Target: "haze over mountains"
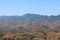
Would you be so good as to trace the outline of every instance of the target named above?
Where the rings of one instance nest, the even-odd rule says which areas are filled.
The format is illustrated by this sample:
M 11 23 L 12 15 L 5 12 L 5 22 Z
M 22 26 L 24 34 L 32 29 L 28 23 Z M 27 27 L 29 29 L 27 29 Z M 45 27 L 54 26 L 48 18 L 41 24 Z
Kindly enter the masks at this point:
M 40 22 L 46 21 L 45 22 L 47 21 L 49 22 L 56 21 L 60 21 L 60 15 L 55 16 L 51 15 L 53 16 L 49 16 L 45 15 L 47 16 L 43 15 L 33 14 L 26 14 L 22 16 L 0 16 L 0 20 L 1 22 L 4 21 L 12 21 L 19 22 L 23 22 L 29 20 L 31 23 L 32 21 L 35 22 L 33 21 L 37 22 L 35 21 Z
M 35 14 L 26 14 L 22 16 L 0 16 L 0 31 L 3 30 L 4 31 L 17 30 L 28 30 L 29 31 L 34 30 L 35 32 L 35 30 L 48 29 L 59 30 L 60 28 L 60 15 L 54 16 L 47 16 Z

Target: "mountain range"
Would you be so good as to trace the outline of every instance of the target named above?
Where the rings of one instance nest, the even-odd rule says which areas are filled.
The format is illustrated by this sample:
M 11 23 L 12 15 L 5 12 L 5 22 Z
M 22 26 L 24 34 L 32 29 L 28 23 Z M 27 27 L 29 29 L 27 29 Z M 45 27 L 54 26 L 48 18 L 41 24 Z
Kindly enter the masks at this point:
M 60 28 L 60 15 L 54 16 L 53 15 L 51 16 L 44 15 L 32 14 L 25 14 L 21 16 L 0 16 L 0 32 L 1 30 L 5 31 L 18 30 L 28 30 L 29 31 L 33 30 L 36 31 L 34 30 L 47 29 L 53 29 L 51 30 L 55 29 L 53 30 L 59 30 Z

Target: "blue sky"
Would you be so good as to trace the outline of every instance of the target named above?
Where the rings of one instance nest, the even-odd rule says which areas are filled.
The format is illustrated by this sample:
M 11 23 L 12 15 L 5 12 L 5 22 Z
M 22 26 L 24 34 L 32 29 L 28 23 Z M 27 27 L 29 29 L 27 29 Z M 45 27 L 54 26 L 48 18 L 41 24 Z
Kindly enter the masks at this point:
M 33 13 L 34 14 L 47 15 L 60 15 L 60 0 L 0 0 L 0 15 L 23 15 L 27 13 L 31 13 L 32 14 Z

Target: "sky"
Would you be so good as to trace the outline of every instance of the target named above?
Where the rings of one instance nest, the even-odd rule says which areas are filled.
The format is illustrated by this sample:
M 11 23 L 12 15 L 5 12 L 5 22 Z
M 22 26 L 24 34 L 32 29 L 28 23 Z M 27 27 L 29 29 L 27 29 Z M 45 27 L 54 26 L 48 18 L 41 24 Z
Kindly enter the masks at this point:
M 14 15 L 23 15 L 27 13 L 35 14 L 44 15 L 60 15 L 60 0 L 0 0 L 0 15 L 9 15 L 7 16 Z

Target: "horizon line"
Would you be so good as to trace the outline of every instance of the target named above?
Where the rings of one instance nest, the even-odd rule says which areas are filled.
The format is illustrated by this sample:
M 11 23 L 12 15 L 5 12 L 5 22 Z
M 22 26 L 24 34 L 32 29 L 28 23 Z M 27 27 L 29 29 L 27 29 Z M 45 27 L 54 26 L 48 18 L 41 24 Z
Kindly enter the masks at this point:
M 23 16 L 23 15 L 30 14 L 30 13 L 27 13 L 22 15 L 0 15 L 0 16 Z M 43 14 L 34 14 L 34 15 L 42 15 L 42 16 L 59 16 L 60 14 L 57 15 L 43 15 Z M 33 15 L 33 14 L 32 15 Z

